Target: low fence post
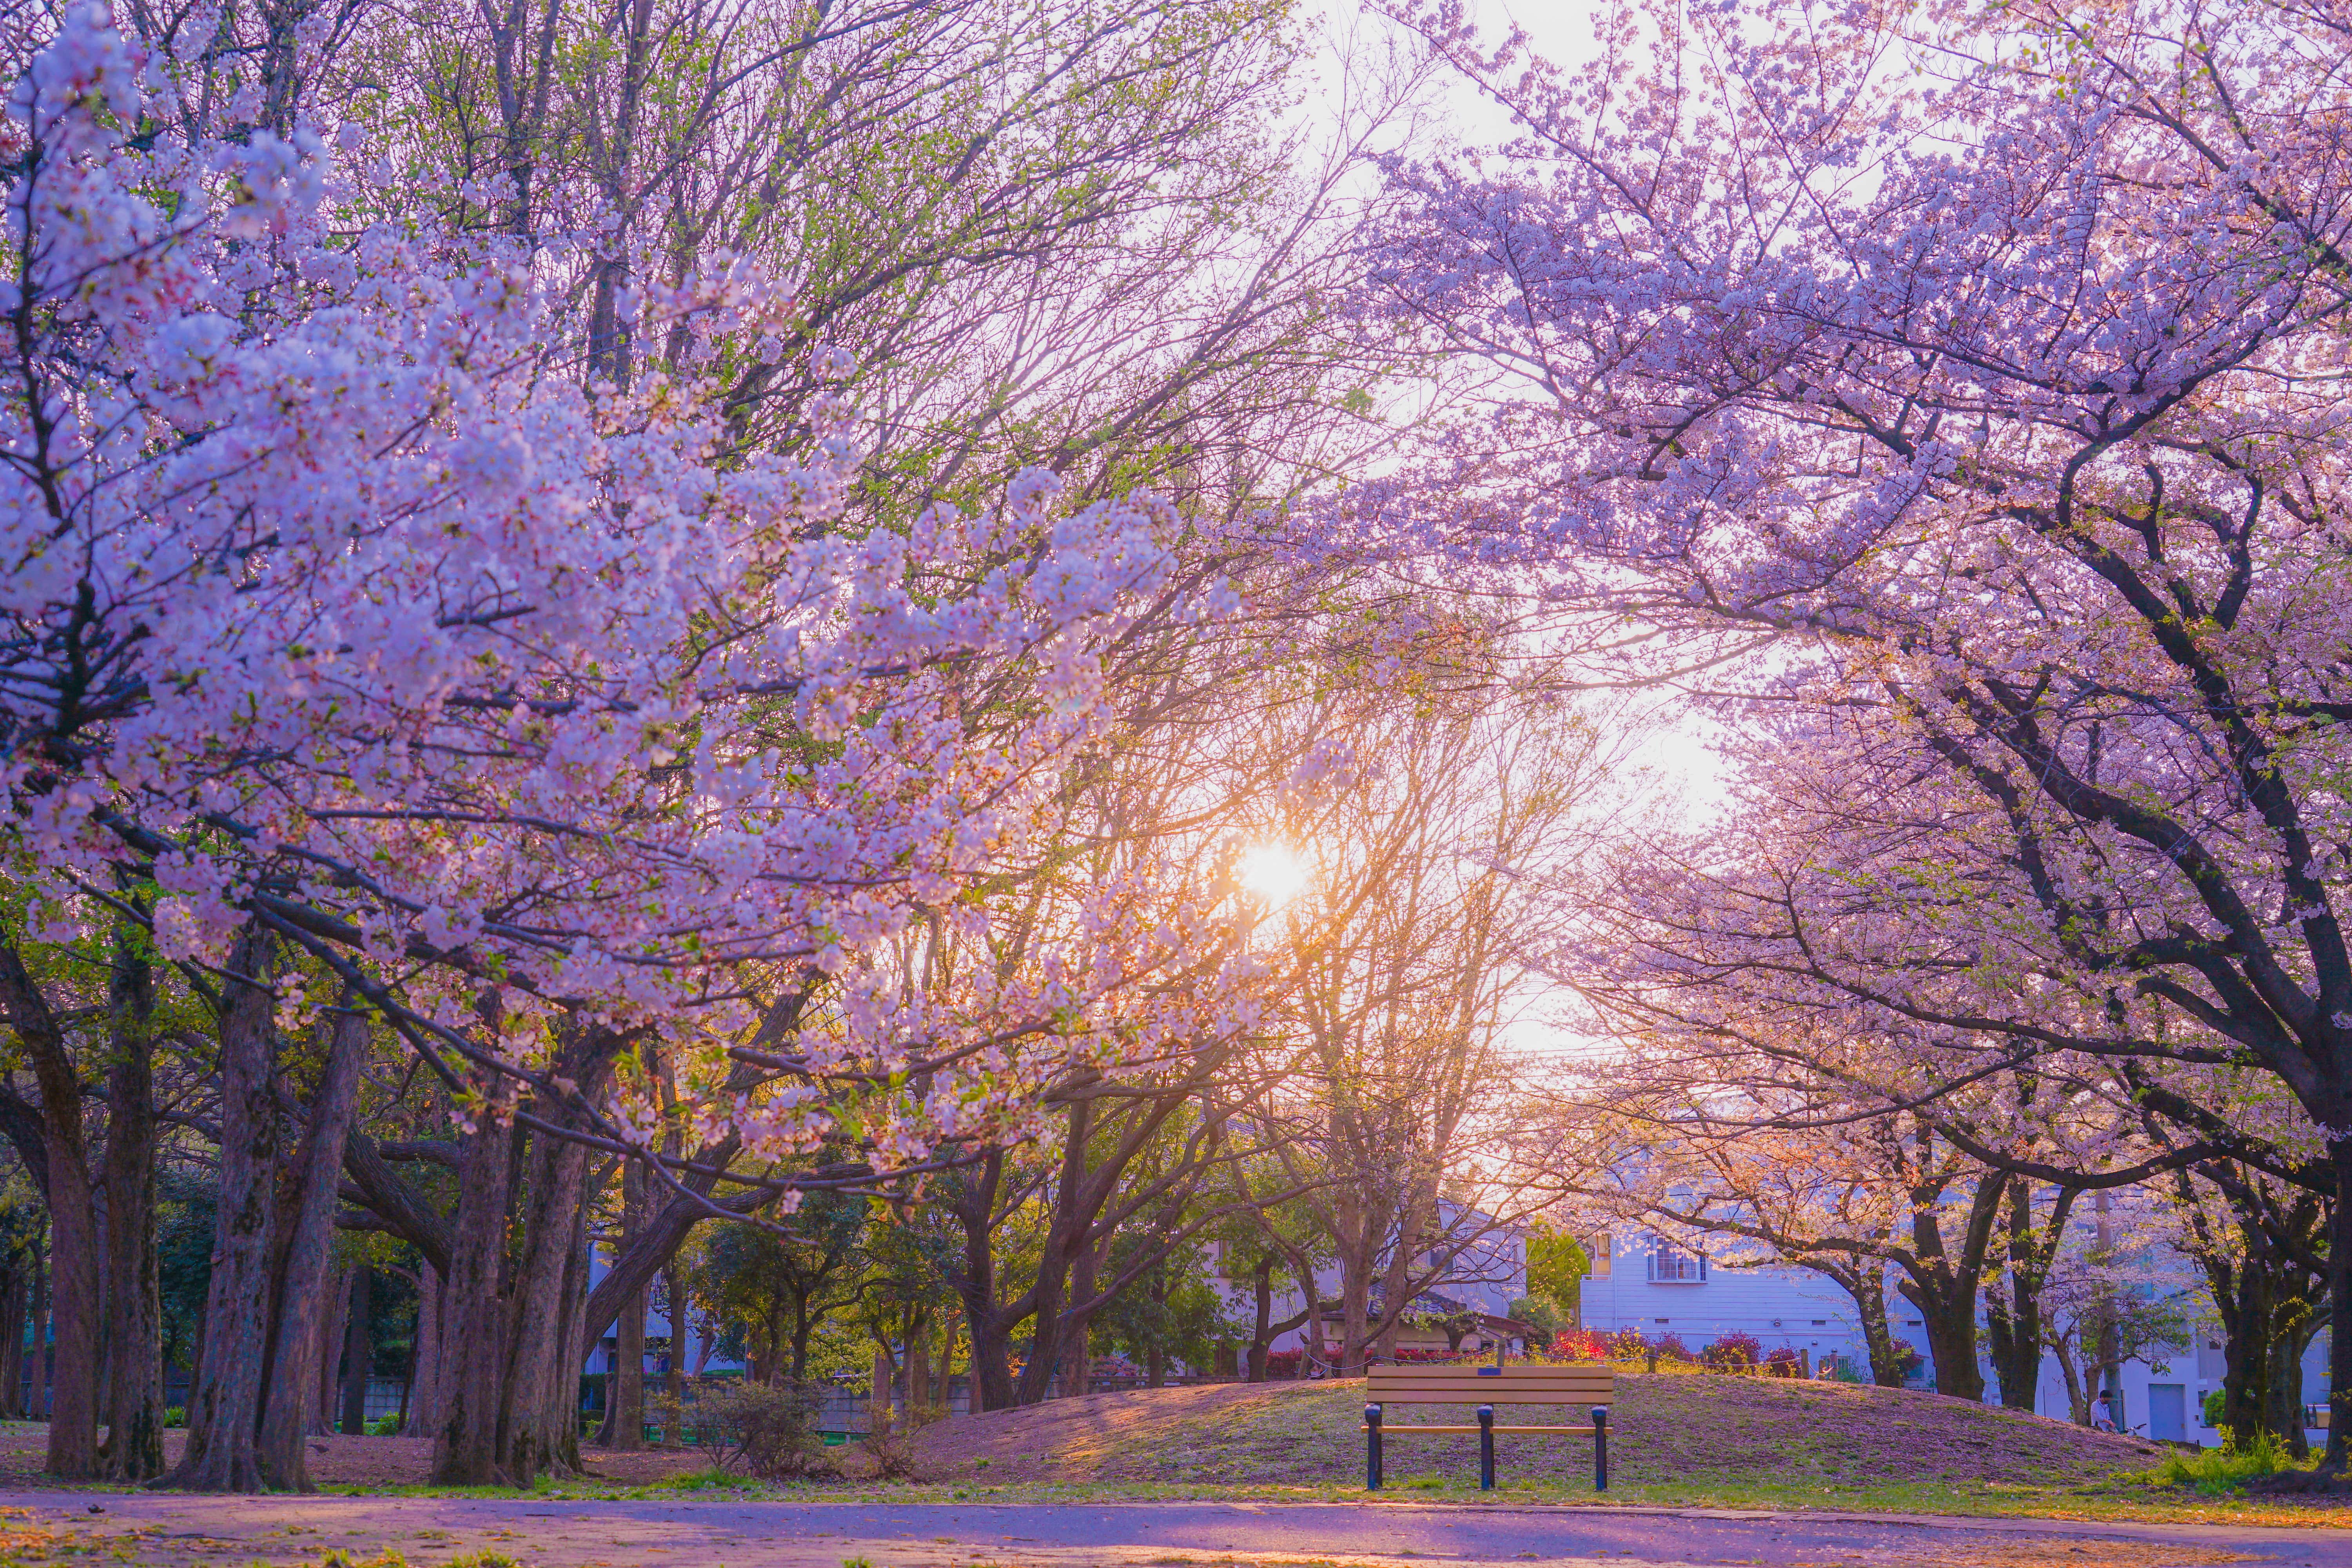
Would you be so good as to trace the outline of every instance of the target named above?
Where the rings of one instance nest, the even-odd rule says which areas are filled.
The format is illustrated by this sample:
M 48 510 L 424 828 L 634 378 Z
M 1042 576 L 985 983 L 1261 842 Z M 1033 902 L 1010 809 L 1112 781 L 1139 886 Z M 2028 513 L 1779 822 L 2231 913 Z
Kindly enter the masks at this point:
M 1382 1484 L 1383 1473 L 1382 1435 L 1381 1430 L 1382 1407 L 1379 1403 L 1367 1404 L 1364 1416 L 1367 1439 L 1367 1489 L 1380 1489 Z
M 1476 1416 L 1480 1430 L 1480 1486 L 1482 1490 L 1495 1489 L 1495 1456 L 1494 1409 L 1491 1405 L 1482 1405 L 1476 1407 Z
M 1610 1410 L 1605 1406 L 1591 1407 L 1591 1415 L 1595 1438 L 1595 1492 L 1608 1491 L 1607 1423 Z

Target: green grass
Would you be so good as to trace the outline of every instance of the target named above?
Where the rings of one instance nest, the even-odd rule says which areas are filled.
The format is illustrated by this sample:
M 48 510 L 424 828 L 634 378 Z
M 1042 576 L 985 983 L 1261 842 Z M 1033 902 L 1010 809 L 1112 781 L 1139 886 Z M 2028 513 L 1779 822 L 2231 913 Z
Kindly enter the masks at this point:
M 2274 1436 L 2264 1431 L 2247 1443 L 2229 1442 L 2223 1448 L 2201 1450 L 2193 1455 L 2177 1452 L 2168 1456 L 2157 1473 L 2160 1484 L 2193 1490 L 2204 1498 L 2230 1495 L 2249 1481 L 2294 1468 L 2294 1462 Z

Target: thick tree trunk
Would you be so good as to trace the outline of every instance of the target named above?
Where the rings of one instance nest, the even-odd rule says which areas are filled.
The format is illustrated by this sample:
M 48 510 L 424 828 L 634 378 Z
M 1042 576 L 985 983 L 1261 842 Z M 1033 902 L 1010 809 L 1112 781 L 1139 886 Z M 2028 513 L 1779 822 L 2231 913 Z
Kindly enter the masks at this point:
M 1373 1352 L 1381 1362 L 1391 1363 L 1395 1362 L 1402 1313 L 1409 1306 L 1412 1265 L 1422 1246 L 1422 1233 L 1418 1219 L 1420 1205 L 1416 1198 L 1402 1219 L 1395 1246 L 1391 1248 L 1382 1276 L 1384 1325 L 1377 1335 Z
M 308 1396 L 304 1404 L 310 1435 L 322 1436 L 335 1433 L 342 1347 L 347 1337 L 352 1270 L 349 1267 L 332 1272 L 320 1289 L 323 1314 L 316 1334 L 320 1352 L 311 1361 Z
M 49 1215 L 49 1314 L 51 1321 L 47 1472 L 61 1479 L 90 1479 L 100 1473 L 97 1432 L 100 1409 L 100 1238 L 85 1138 L 82 1087 L 56 1016 L 14 946 L 0 946 L 0 1005 L 26 1050 L 39 1086 L 47 1162 L 45 1194 Z
M 1857 1268 L 1853 1291 L 1872 1368 L 1874 1385 L 1898 1389 L 1905 1385 L 1905 1354 L 1898 1350 L 1885 1305 L 1884 1276 L 1865 1258 Z
M 286 1195 L 278 1214 L 279 1233 L 268 1352 L 269 1371 L 256 1447 L 264 1472 L 280 1489 L 310 1492 L 305 1439 L 310 1429 L 314 1405 L 306 1392 L 332 1376 L 337 1343 L 328 1321 L 339 1295 L 328 1289 L 340 1174 L 370 1041 L 369 1021 L 356 1011 L 355 998 L 346 997 L 347 1011 L 337 1016 L 329 1037 L 326 1062 L 311 1102 L 310 1117 L 289 1168 Z
M 439 1393 L 442 1362 L 442 1287 L 440 1271 L 427 1262 L 418 1268 L 419 1302 L 404 1436 L 431 1436 L 434 1433 L 440 1411 Z
M 563 1347 L 559 1363 L 559 1374 L 551 1393 L 548 1419 L 560 1434 L 558 1448 L 562 1467 L 576 1473 L 584 1468 L 579 1442 L 582 1385 L 588 1352 L 585 1335 L 585 1303 L 591 1259 L 588 1242 L 585 1202 L 575 1207 L 563 1294 L 564 1321 Z
M 26 1363 L 25 1351 L 31 1295 L 29 1260 L 25 1260 L 10 1270 L 5 1290 L 0 1292 L 0 1419 L 21 1419 L 24 1414 L 22 1386 Z
M 992 1226 L 1003 1173 L 1003 1151 L 992 1148 L 985 1152 L 977 1167 L 950 1185 L 946 1206 L 961 1231 L 961 1260 L 951 1270 L 951 1281 L 963 1305 L 971 1346 L 971 1406 L 974 1413 L 1011 1408 L 1017 1403 L 1017 1390 L 1011 1368 L 1012 1331 L 1030 1313 L 1031 1298 L 1027 1296 L 1009 1303 L 998 1301 L 995 1241 Z
M 109 1433 L 101 1455 L 103 1473 L 113 1481 L 144 1482 L 163 1471 L 162 1327 L 155 1230 L 155 1156 L 158 1124 L 152 1092 L 152 976 L 126 935 L 118 935 L 110 996 L 112 1023 L 107 1140 L 100 1177 L 106 1207 L 108 1383 L 104 1415 Z
M 2278 1436 L 2292 1457 L 2299 1460 L 2308 1458 L 2309 1447 L 2303 1414 L 2303 1358 L 2317 1329 L 2318 1314 L 2313 1310 L 2281 1327 L 2272 1337 L 2267 1355 L 2266 1400 L 2262 1412 L 2264 1426 Z
M 1070 1299 L 1068 1285 L 1071 1270 L 1087 1247 L 1088 1218 L 1083 1195 L 1089 1184 L 1087 1157 L 1093 1125 L 1093 1101 L 1080 1098 L 1068 1105 L 1063 1149 L 1051 1216 L 1031 1291 L 1026 1295 L 1034 1310 L 1032 1346 L 1016 1387 L 1016 1401 L 1025 1406 L 1044 1400 L 1048 1381 L 1064 1369 L 1064 1347 L 1069 1342 L 1063 1305 Z
M 1365 1376 L 1370 1320 L 1369 1291 L 1371 1259 L 1360 1250 L 1344 1256 L 1340 1286 L 1341 1377 Z
M 635 1451 L 644 1448 L 645 1395 L 646 1318 L 650 1310 L 649 1293 L 642 1290 L 625 1308 L 617 1327 L 615 1355 L 618 1423 L 611 1439 L 611 1446 L 620 1451 Z
M 442 1395 L 431 1479 L 436 1486 L 500 1484 L 499 1418 L 507 1358 L 506 1306 L 502 1289 L 513 1145 L 520 1132 L 479 1109 L 478 1125 L 461 1140 L 458 1191 L 450 1272 L 443 1289 L 444 1363 Z
M 1981 1404 L 1986 1385 L 1977 1354 L 1977 1338 L 1973 1292 L 1965 1310 L 1940 1300 L 1940 1293 L 1914 1302 L 1922 1311 L 1929 1353 L 1934 1361 L 1937 1394 Z
M 579 1368 L 563 1361 L 576 1336 L 565 1297 L 573 1269 L 590 1152 L 585 1145 L 549 1135 L 524 1141 L 520 1131 L 499 1134 L 485 1116 L 483 1128 L 467 1139 L 459 1155 L 462 1184 L 453 1273 L 448 1284 L 449 1405 L 436 1445 L 435 1485 L 530 1485 L 541 1471 L 577 1469 L 577 1422 L 572 1412 Z M 600 1092 L 619 1037 L 593 1028 L 574 1037 L 553 1066 L 589 1096 Z M 505 1250 L 518 1198 L 521 1225 L 520 1247 L 509 1260 Z M 541 1104 L 537 1113 L 551 1120 L 565 1114 L 562 1106 Z M 527 1151 L 528 1178 L 517 1192 L 518 1167 Z
M 2352 1461 L 2352 1138 L 2331 1142 L 2326 1148 L 2336 1177 L 2336 1191 L 2328 1225 L 2327 1284 L 2329 1330 L 2329 1436 L 2318 1472 L 2329 1478 L 2344 1479 L 2348 1459 Z
M 364 1435 L 366 1426 L 365 1401 L 371 1369 L 372 1349 L 369 1324 L 372 1303 L 373 1269 L 362 1263 L 351 1270 L 345 1335 L 341 1348 L 341 1388 L 340 1431 L 346 1435 Z
M 1997 1288 L 1986 1297 L 1986 1321 L 1989 1358 L 1992 1363 L 2002 1407 L 2031 1413 L 2035 1409 L 2042 1354 L 2038 1304 L 2028 1304 L 2029 1316 L 2021 1315 L 2013 1303 L 2000 1300 Z
M 257 1445 L 266 1364 L 257 1352 L 268 1332 L 278 1121 L 272 1086 L 277 1063 L 270 994 L 241 975 L 267 983 L 274 947 L 268 936 L 251 932 L 240 942 L 231 960 L 219 1034 L 222 1085 L 219 1196 L 200 1378 L 190 1393 L 187 1446 L 182 1461 L 161 1483 L 184 1489 L 247 1492 L 265 1490 L 271 1480 L 260 1467 Z
M 579 1459 L 579 1424 L 572 1415 L 572 1394 L 579 1388 L 579 1369 L 563 1363 L 572 1340 L 572 1323 L 564 1308 L 564 1290 L 572 1282 L 572 1247 L 588 1176 L 588 1150 L 578 1142 L 539 1137 L 522 1239 L 522 1255 L 516 1260 L 506 1405 L 501 1414 L 501 1447 L 498 1468 L 518 1486 L 528 1486 L 542 1470 L 572 1475 Z

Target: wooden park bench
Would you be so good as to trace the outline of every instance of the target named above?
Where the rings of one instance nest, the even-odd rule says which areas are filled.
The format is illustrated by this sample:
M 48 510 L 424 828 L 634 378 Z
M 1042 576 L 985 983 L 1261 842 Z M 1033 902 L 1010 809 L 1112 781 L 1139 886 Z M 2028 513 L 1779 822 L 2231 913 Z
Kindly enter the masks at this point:
M 1367 1488 L 1379 1490 L 1383 1481 L 1383 1436 L 1408 1434 L 1478 1434 L 1480 1437 L 1480 1483 L 1483 1490 L 1495 1488 L 1495 1437 L 1497 1432 L 1517 1435 L 1561 1435 L 1591 1432 L 1594 1438 L 1595 1491 L 1608 1489 L 1607 1433 L 1608 1406 L 1613 1395 L 1614 1373 L 1606 1366 L 1578 1364 L 1557 1366 L 1519 1363 L 1497 1367 L 1458 1364 L 1397 1365 L 1371 1367 L 1364 1425 L 1367 1439 Z M 1591 1425 L 1496 1425 L 1495 1406 L 1590 1405 Z M 1390 1405 L 1466 1405 L 1475 1406 L 1476 1425 L 1388 1426 L 1383 1419 Z

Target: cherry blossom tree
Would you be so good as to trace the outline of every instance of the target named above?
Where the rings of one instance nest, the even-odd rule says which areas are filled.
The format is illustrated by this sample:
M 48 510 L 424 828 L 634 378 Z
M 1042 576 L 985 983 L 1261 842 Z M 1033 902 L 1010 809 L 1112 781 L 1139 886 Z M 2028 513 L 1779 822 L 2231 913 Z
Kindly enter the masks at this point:
M 1569 611 L 1608 613 L 1649 631 L 1616 645 L 1646 673 L 1713 668 L 1712 689 L 1780 708 L 1784 759 L 1811 791 L 1853 758 L 1833 721 L 1858 704 L 1883 721 L 1879 805 L 1915 788 L 1964 805 L 1965 822 L 1905 862 L 1886 811 L 1809 850 L 1775 944 L 1786 975 L 1887 1033 L 2012 1061 L 2055 1048 L 2168 1068 L 2252 1065 L 2276 1076 L 2319 1128 L 2352 1127 L 2352 965 L 2342 930 L 2341 649 L 2340 556 L 2346 133 L 2336 102 L 2352 19 L 2333 6 L 1823 7 L 1775 4 L 1702 13 L 1627 6 L 1601 17 L 1594 62 L 1572 72 L 1479 45 L 1458 8 L 1416 10 L 1408 19 L 1517 117 L 1519 138 L 1490 158 L 1395 167 L 1422 205 L 1396 232 L 1366 306 L 1512 373 L 1524 395 L 1452 432 L 1427 462 L 1334 510 L 1323 540 L 1334 552 L 1429 552 Z M 2329 1282 L 2336 1417 L 2321 1483 L 2336 1484 L 2352 1448 L 2352 1140 L 2336 1139 Z M 1830 945 L 1799 957 L 1798 930 Z
M 52 929 L 94 905 L 147 921 L 163 958 L 224 973 L 233 993 L 224 1032 L 224 1249 L 208 1332 L 242 1333 L 273 1238 L 269 1204 L 237 1196 L 265 1172 L 275 1037 L 348 990 L 387 1020 L 450 1089 L 474 1137 L 522 1126 L 571 1145 L 534 1183 L 556 1280 L 583 1154 L 593 1144 L 644 1157 L 659 1118 L 642 1081 L 615 1068 L 631 1042 L 753 1059 L 808 1084 L 920 1084 L 861 1110 L 865 1170 L 920 1168 L 946 1142 L 1022 1122 L 1037 1086 L 1075 1060 L 1100 1067 L 1220 1029 L 1218 986 L 1117 1005 L 1132 982 L 1218 948 L 1215 921 L 1102 890 L 1083 903 L 1066 945 L 949 1003 L 898 995 L 888 954 L 913 911 L 949 908 L 965 881 L 1018 850 L 1051 763 L 1101 722 L 1097 653 L 1168 578 L 1171 513 L 1148 499 L 1057 510 L 1050 475 L 1025 474 L 984 514 L 931 507 L 901 533 L 835 530 L 861 451 L 846 408 L 818 399 L 806 442 L 782 455 L 732 446 L 713 385 L 688 369 L 595 392 L 550 357 L 541 287 L 528 260 L 489 261 L 463 236 L 388 220 L 343 232 L 333 216 L 389 199 L 300 125 L 227 140 L 181 114 L 172 62 L 78 10 L 26 68 L 12 100 L 5 521 L 16 565 L 0 653 L 11 841 Z M 702 354 L 763 352 L 783 302 L 753 271 L 720 257 L 676 288 L 641 290 L 634 319 Z M 207 1353 L 184 1484 L 248 1488 L 278 1480 L 254 1454 L 263 1394 L 248 1362 Z M 764 1159 L 815 1148 L 838 1124 L 826 1096 L 803 1088 L 705 1102 L 703 1113 Z M 547 1437 L 494 1409 L 460 1408 L 442 1439 L 445 1475 L 528 1477 L 548 1461 Z M 748 975 L 829 974 L 844 998 L 825 1029 L 777 1028 L 776 1004 Z M 976 723 L 959 708 L 978 671 L 1024 696 Z M 475 1392 L 557 1386 L 553 1364 L 467 1380 Z M 125 876 L 160 890 L 151 915 L 112 892 Z M 512 1336 L 478 1333 L 479 1354 L 516 1353 Z

